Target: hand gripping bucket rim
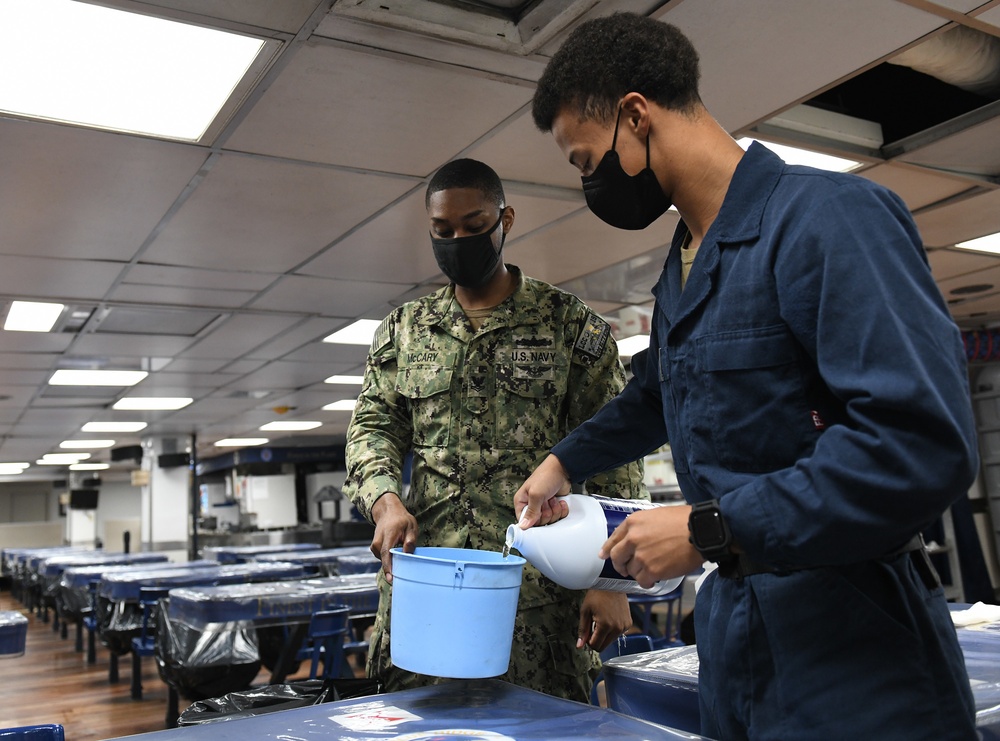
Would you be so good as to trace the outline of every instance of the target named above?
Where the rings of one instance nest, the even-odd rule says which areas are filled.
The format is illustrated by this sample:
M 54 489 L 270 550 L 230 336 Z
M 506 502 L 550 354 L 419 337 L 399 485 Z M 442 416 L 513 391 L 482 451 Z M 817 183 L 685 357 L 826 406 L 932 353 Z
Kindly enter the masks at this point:
M 392 548 L 393 572 L 390 626 L 392 662 L 399 668 L 426 675 L 462 679 L 495 677 L 505 673 L 508 668 L 523 567 L 526 562 L 521 556 L 510 555 L 505 558 L 500 552 L 438 547 L 417 547 L 414 553 L 405 553 L 399 548 Z

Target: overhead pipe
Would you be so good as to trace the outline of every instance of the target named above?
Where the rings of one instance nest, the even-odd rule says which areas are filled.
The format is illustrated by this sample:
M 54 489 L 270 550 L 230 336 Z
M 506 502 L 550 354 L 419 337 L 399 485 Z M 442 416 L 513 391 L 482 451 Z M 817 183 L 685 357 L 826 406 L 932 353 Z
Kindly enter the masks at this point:
M 908 67 L 970 92 L 993 98 L 1000 98 L 1000 39 L 975 29 L 959 25 L 931 37 L 919 44 L 886 61 L 892 64 Z

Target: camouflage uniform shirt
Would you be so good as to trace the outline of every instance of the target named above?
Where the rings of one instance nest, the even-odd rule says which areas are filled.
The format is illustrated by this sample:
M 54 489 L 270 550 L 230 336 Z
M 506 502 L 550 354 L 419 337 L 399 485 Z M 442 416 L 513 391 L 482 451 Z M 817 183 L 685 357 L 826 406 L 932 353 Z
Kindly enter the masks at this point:
M 511 269 L 518 279 L 517 289 L 484 321 L 478 332 L 473 329 L 450 286 L 394 310 L 377 330 L 368 359 L 363 387 L 348 432 L 346 493 L 369 521 L 373 504 L 384 492 L 396 492 L 419 525 L 418 545 L 501 551 L 507 526 L 513 521 L 513 494 L 558 441 L 621 390 L 625 377 L 608 325 L 576 297 Z M 517 644 L 534 640 L 518 624 L 512 656 L 511 681 L 555 694 L 578 696 L 579 692 L 559 689 L 556 679 L 543 677 L 545 664 L 556 663 L 555 670 L 585 676 L 594 665 L 594 657 L 574 648 L 582 593 L 560 588 L 529 565 L 525 567 L 519 603 L 519 621 L 527 615 L 549 648 Z M 642 483 L 642 464 L 634 463 L 594 478 L 586 483 L 588 493 L 624 497 L 649 497 Z M 392 672 L 388 651 L 388 586 L 380 576 L 382 595 L 369 662 L 369 674 Z M 413 450 L 411 486 L 404 498 L 401 472 L 405 454 Z M 526 678 L 515 665 L 521 659 L 531 666 Z M 409 680 L 390 689 L 421 683 Z

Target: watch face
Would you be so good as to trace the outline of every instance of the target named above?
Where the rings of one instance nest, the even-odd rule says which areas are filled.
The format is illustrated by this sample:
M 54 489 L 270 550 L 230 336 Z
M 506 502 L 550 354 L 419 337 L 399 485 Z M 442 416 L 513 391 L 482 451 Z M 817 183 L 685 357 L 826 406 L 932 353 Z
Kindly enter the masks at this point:
M 715 511 L 698 513 L 696 520 L 696 538 L 698 547 L 707 549 L 724 545 L 726 541 L 726 535 L 720 512 Z

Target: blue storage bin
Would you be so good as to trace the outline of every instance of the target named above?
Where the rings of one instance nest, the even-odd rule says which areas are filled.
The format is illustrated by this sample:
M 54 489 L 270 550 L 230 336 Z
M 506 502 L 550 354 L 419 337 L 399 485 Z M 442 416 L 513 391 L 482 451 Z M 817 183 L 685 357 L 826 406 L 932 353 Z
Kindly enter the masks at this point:
M 699 664 L 696 646 L 680 646 L 613 658 L 604 663 L 604 673 L 609 707 L 623 714 L 696 734 L 700 731 L 700 717 L 698 691 L 698 676 Z
M 42 724 L 4 729 L 0 729 L 0 741 L 64 741 L 64 730 L 63 726 L 56 724 Z
M 16 611 L 0 611 L 0 658 L 14 658 L 24 654 L 25 649 L 28 620 L 24 615 Z

